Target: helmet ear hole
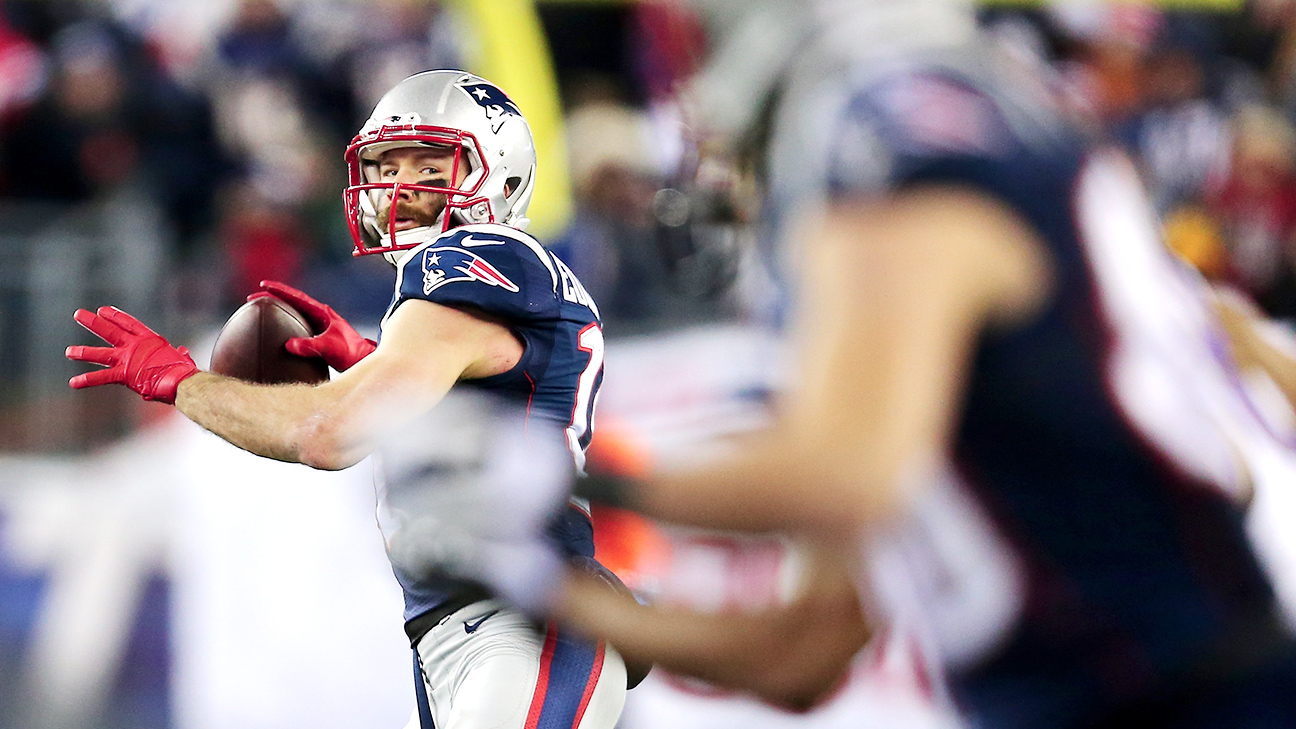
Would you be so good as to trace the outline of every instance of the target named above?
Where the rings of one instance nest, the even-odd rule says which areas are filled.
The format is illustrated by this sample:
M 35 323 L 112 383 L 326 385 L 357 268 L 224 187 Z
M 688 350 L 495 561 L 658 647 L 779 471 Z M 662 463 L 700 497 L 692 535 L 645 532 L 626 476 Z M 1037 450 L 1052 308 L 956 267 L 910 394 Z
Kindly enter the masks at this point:
M 517 176 L 513 176 L 506 179 L 505 184 L 506 191 L 505 193 L 505 197 L 511 197 L 513 193 L 517 192 L 522 183 L 522 178 Z

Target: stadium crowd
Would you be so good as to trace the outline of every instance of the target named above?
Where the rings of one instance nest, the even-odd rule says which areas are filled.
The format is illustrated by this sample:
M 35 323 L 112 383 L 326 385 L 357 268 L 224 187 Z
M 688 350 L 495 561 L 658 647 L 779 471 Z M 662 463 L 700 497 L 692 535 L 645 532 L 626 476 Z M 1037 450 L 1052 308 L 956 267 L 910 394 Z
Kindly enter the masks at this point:
M 215 317 L 267 277 L 316 287 L 348 314 L 374 322 L 386 303 L 385 271 L 364 279 L 365 266 L 338 266 L 350 248 L 338 201 L 344 176 L 341 152 L 376 99 L 377 92 L 424 68 L 462 67 L 463 34 L 453 13 L 433 1 L 276 3 L 271 0 L 239 0 L 199 43 L 137 3 L 8 1 L 0 9 L 0 197 L 9 200 L 52 200 L 73 204 L 109 194 L 120 186 L 137 185 L 160 205 L 175 235 L 173 257 L 183 275 L 184 308 L 205 308 Z M 642 105 L 649 94 L 664 98 L 681 69 L 664 67 L 658 60 L 676 51 L 679 13 L 656 11 L 647 3 L 641 10 L 584 13 L 599 28 L 554 15 L 558 34 L 592 33 L 613 38 L 611 51 L 583 42 L 584 56 L 558 54 L 568 73 L 573 129 L 602 141 L 593 152 L 573 145 L 572 165 L 580 198 L 576 222 L 563 239 L 614 318 L 632 319 L 660 309 L 661 262 L 644 250 L 651 246 L 650 206 L 664 167 L 651 153 Z
M 452 4 L 425 0 L 286 2 L 258 0 L 184 4 L 133 0 L 5 0 L 0 6 L 0 203 L 54 202 L 68 209 L 130 188 L 159 207 L 170 249 L 163 307 L 205 327 L 221 321 L 262 278 L 299 284 L 358 322 L 374 324 L 388 301 L 387 273 L 380 261 L 350 262 L 347 232 L 338 203 L 344 175 L 341 152 L 381 90 L 419 69 L 464 66 L 470 36 Z M 1172 11 L 1138 3 L 1064 3 L 1045 9 L 994 8 L 981 15 L 1006 46 L 1048 70 L 1078 110 L 1137 157 L 1167 224 L 1167 242 L 1214 280 L 1234 283 L 1278 318 L 1296 315 L 1296 2 L 1251 1 L 1239 12 Z M 563 96 L 575 213 L 564 232 L 546 237 L 600 302 L 612 336 L 704 318 L 749 316 L 772 308 L 734 253 L 758 235 L 716 234 L 716 225 L 754 220 L 751 201 L 708 206 L 716 220 L 693 214 L 683 227 L 663 188 L 685 188 L 698 171 L 692 125 L 681 122 L 676 93 L 702 63 L 709 41 L 705 9 L 679 0 L 648 0 L 618 5 L 540 4 Z M 747 178 L 760 179 L 759 165 L 739 163 Z

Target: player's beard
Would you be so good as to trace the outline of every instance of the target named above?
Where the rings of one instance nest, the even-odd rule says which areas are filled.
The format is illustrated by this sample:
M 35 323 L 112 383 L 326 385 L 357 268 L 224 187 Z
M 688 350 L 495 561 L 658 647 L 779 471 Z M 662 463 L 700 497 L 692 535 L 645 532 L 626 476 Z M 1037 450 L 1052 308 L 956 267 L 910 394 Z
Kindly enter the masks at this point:
M 414 193 L 414 201 L 397 200 L 395 206 L 385 201 L 383 205 L 379 208 L 377 218 L 380 230 L 386 233 L 389 229 L 390 217 L 393 206 L 398 219 L 404 218 L 412 220 L 416 227 L 428 227 L 436 225 L 439 217 L 446 206 L 446 195 L 438 193 Z

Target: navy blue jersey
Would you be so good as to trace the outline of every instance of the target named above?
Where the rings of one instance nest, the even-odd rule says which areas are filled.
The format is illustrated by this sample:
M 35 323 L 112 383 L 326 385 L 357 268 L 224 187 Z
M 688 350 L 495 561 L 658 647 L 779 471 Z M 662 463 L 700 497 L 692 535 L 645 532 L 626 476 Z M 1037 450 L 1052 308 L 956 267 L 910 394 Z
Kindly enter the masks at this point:
M 592 437 L 594 404 L 603 375 L 603 338 L 598 308 L 568 267 L 531 237 L 514 228 L 490 223 L 456 228 L 408 252 L 397 271 L 395 295 L 383 322 L 406 301 L 416 299 L 491 316 L 512 330 L 525 346 L 519 363 L 506 373 L 460 383 L 459 387 L 479 388 L 527 410 L 527 418 L 539 418 L 561 425 L 578 470 L 584 467 L 584 453 Z M 575 502 L 551 526 L 551 535 L 571 555 L 594 556 L 593 533 L 586 504 Z M 444 602 L 459 586 L 437 578 L 409 574 L 393 562 L 406 596 L 407 620 Z
M 1256 428 L 1195 280 L 1161 246 L 1157 224 L 1131 162 L 1092 140 L 1057 113 L 1041 83 L 1028 77 L 1006 78 L 998 59 L 972 51 L 825 81 L 790 99 L 814 99 L 836 110 L 807 122 L 789 118 L 775 158 L 776 194 L 791 202 L 855 199 L 933 184 L 974 190 L 1006 204 L 1033 229 L 1049 260 L 1055 287 L 1043 311 L 1023 326 L 983 331 L 975 347 L 946 480 L 923 505 L 945 515 L 926 519 L 929 560 L 927 585 L 909 586 L 911 603 L 923 605 L 951 672 L 954 692 L 979 722 L 997 726 L 1063 726 L 1097 720 L 1132 697 L 1217 679 L 1260 662 L 1286 640 L 1275 619 L 1275 598 L 1244 533 L 1242 498 L 1248 486 L 1241 456 Z M 958 570 L 966 570 L 968 590 L 940 596 Z

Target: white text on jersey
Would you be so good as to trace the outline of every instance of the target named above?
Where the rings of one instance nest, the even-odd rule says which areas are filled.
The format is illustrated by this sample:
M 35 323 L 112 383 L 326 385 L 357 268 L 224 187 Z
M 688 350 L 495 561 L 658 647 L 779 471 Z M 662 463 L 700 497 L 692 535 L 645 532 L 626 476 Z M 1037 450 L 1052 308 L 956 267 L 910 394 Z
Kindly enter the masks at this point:
M 566 301 L 586 306 L 598 317 L 600 316 L 598 309 L 592 298 L 565 263 L 555 257 L 554 259 L 559 272 L 561 292 Z

